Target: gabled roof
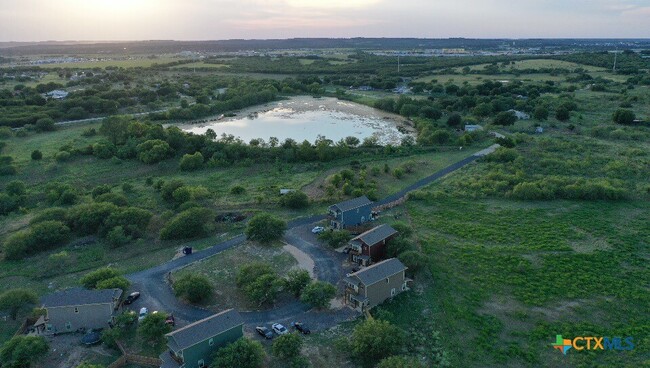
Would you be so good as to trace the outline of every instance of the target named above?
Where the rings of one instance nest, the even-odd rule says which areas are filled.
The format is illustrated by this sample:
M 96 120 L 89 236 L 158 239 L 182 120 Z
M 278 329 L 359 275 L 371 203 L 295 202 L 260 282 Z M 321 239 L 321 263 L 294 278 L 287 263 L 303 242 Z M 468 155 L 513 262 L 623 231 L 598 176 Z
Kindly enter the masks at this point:
M 355 273 L 350 274 L 348 277 L 357 277 L 364 285 L 368 286 L 389 277 L 408 269 L 404 264 L 396 258 L 390 258 L 363 269 Z
M 75 306 L 95 304 L 111 304 L 122 295 L 122 290 L 120 289 L 91 290 L 80 288 L 74 288 L 46 295 L 42 299 L 43 307 L 48 308 L 68 306 Z
M 359 240 L 366 244 L 371 246 L 376 244 L 399 232 L 387 224 L 382 224 L 367 231 L 363 233 L 352 239 L 352 241 Z
M 335 207 L 343 212 L 358 208 L 364 206 L 374 203 L 365 196 L 360 197 L 356 198 L 333 205 L 329 208 Z
M 229 309 L 193 323 L 165 335 L 168 337 L 170 348 L 175 351 L 182 350 L 213 337 L 238 326 L 243 325 L 243 320 L 238 312 L 233 309 Z

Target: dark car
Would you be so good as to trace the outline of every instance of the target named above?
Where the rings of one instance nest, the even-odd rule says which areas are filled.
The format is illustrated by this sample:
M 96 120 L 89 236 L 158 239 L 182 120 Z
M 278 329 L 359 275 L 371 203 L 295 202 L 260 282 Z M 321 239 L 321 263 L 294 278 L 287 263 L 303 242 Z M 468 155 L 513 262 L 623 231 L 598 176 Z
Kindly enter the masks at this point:
M 173 327 L 174 325 L 175 327 L 175 319 L 173 315 L 174 314 L 169 314 L 171 315 L 168 315 L 165 321 L 165 323 Z
M 267 327 L 259 326 L 254 329 L 259 333 L 257 334 L 259 334 L 266 339 L 272 339 L 273 337 L 273 332 L 269 329 Z
M 130 294 L 129 294 L 124 301 L 124 304 L 128 305 L 132 303 L 140 297 L 140 293 L 138 292 L 134 292 Z
M 310 334 L 311 331 L 310 331 L 309 327 L 304 324 L 300 322 L 295 322 L 291 324 L 294 328 L 304 334 Z

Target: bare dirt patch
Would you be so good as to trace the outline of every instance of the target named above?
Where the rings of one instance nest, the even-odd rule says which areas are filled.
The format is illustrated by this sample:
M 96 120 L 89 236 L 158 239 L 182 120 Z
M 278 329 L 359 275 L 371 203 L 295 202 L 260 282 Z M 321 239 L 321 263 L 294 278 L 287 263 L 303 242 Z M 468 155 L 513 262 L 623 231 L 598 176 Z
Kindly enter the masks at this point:
M 301 250 L 294 246 L 286 243 L 285 244 L 282 249 L 291 254 L 296 260 L 298 264 L 295 268 L 299 268 L 307 270 L 312 278 L 316 277 L 315 276 L 314 271 L 315 264 L 312 258 L 307 254 Z

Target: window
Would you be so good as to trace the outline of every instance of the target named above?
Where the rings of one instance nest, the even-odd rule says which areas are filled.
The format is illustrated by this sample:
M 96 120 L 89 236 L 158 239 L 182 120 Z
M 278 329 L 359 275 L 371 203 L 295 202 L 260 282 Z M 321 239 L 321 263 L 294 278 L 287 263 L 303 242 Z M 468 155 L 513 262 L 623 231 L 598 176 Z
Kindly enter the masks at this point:
M 213 346 L 214 345 L 214 341 L 213 338 L 210 338 L 209 341 L 209 346 Z
M 390 282 L 389 278 L 387 278 L 385 279 L 386 283 L 389 283 Z
M 71 322 L 66 322 L 66 325 L 65 326 L 67 330 L 72 330 Z
M 395 296 L 396 292 L 396 290 L 397 289 L 393 288 L 391 290 L 391 296 Z
M 79 313 L 78 307 L 74 307 L 74 313 Z
M 407 288 L 407 286 L 405 282 L 402 286 L 402 291 L 405 291 Z
M 203 359 L 202 359 L 198 361 L 198 367 L 205 367 L 205 363 Z

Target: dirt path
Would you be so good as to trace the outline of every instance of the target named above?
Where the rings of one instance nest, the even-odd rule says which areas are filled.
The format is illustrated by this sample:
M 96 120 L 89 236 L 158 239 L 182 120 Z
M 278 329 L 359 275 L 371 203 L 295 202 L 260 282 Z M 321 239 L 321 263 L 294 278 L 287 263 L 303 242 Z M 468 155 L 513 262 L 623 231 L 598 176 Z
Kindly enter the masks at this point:
M 312 278 L 315 278 L 314 268 L 315 264 L 312 258 L 307 254 L 301 250 L 291 244 L 285 243 L 283 249 L 291 254 L 298 262 L 300 268 L 307 270 Z

